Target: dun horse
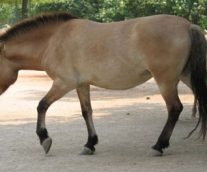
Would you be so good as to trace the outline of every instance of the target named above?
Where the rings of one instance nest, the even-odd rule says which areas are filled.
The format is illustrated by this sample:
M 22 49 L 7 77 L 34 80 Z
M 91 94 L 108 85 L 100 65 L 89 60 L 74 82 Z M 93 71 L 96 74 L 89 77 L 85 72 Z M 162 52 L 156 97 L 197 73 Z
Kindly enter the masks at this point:
M 49 15 L 45 15 L 24 21 L 12 27 L 4 34 L 0 38 L 0 92 L 1 94 L 12 84 L 16 81 L 19 70 L 39 70 L 46 71 L 53 81 L 53 85 L 47 94 L 39 103 L 37 109 L 38 115 L 36 132 L 46 153 L 50 150 L 52 141 L 47 131 L 45 121 L 46 112 L 50 105 L 72 90 L 76 88 L 82 109 L 82 114 L 85 120 L 88 132 L 88 140 L 84 147 L 83 154 L 92 154 L 95 150 L 95 146 L 98 142 L 98 137 L 95 130 L 92 117 L 92 112 L 89 87 L 93 85 L 104 88 L 118 90 L 129 89 L 145 82 L 153 77 L 160 89 L 161 94 L 166 104 L 168 115 L 167 121 L 156 143 L 152 148 L 160 153 L 163 153 L 163 149 L 168 147 L 170 138 L 183 107 L 178 96 L 177 86 L 179 81 L 181 80 L 190 86 L 199 104 L 199 110 L 201 126 L 201 133 L 204 138 L 206 134 L 207 108 L 207 89 L 205 81 L 206 75 L 206 42 L 203 34 L 199 27 L 192 24 L 183 18 L 167 15 L 159 15 L 139 18 L 120 22 L 104 23 L 99 23 L 92 21 L 83 19 L 79 19 L 66 13 L 57 13 Z

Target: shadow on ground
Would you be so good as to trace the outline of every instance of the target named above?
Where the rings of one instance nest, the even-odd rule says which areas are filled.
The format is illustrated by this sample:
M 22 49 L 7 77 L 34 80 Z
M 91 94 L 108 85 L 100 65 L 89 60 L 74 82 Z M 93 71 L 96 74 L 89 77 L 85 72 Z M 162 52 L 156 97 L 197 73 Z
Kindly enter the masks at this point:
M 86 140 L 87 136 L 85 124 L 80 114 L 71 114 L 67 116 L 62 116 L 48 115 L 47 122 L 48 129 L 53 140 L 53 146 L 49 154 L 45 156 L 43 150 L 39 145 L 37 137 L 35 133 L 35 122 L 34 118 L 26 118 L 18 124 L 6 124 L 1 121 L 0 129 L 1 133 L 0 140 L 0 165 L 2 171 L 80 171 L 138 171 L 151 171 L 155 172 L 166 171 L 201 171 L 206 169 L 207 151 L 206 144 L 199 140 L 195 140 L 196 136 L 187 140 L 183 139 L 196 123 L 196 120 L 191 119 L 188 113 L 191 106 L 185 104 L 185 109 L 175 129 L 171 142 L 172 146 L 165 151 L 165 156 L 161 157 L 152 157 L 150 148 L 155 142 L 165 122 L 166 116 L 165 106 L 162 104 L 147 104 L 143 103 L 138 105 L 134 104 L 128 106 L 108 108 L 99 108 L 94 110 L 95 115 L 95 125 L 99 136 L 100 142 L 97 148 L 96 154 L 92 156 L 81 156 L 79 153 Z

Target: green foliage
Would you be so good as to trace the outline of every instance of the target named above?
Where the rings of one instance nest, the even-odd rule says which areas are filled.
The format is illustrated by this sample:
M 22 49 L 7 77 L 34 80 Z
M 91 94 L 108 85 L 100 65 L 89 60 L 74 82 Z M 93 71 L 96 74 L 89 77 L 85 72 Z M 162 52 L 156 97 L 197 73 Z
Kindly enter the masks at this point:
M 34 16 L 44 13 L 54 12 L 67 11 L 68 11 L 68 7 L 69 5 L 62 2 L 58 2 L 50 3 L 46 2 L 48 3 L 37 3 L 33 5 L 31 11 L 31 15 Z
M 207 0 L 28 0 L 29 3 L 28 8 L 28 16 L 33 16 L 48 12 L 56 12 L 65 11 L 79 17 L 84 18 L 90 19 L 101 22 L 105 22 L 118 21 L 136 17 L 152 15 L 159 14 L 170 14 L 182 16 L 186 18 L 196 24 L 198 24 L 207 29 Z M 0 9 L 0 23 L 10 22 L 15 22 L 22 18 L 21 13 L 21 4 L 22 0 L 1 0 Z
M 8 20 L 12 17 L 11 14 L 11 7 L 10 9 L 8 4 L 0 4 L 0 15 L 1 13 L 0 18 L 0 23 L 6 23 L 8 21 L 10 21 Z
M 207 0 L 126 0 L 125 6 L 126 12 L 125 11 L 126 17 L 126 18 L 130 18 L 135 17 L 152 15 L 157 14 L 171 14 L 181 16 L 187 19 L 196 24 L 200 24 L 202 27 L 207 28 L 207 16 L 206 18 L 207 12 Z

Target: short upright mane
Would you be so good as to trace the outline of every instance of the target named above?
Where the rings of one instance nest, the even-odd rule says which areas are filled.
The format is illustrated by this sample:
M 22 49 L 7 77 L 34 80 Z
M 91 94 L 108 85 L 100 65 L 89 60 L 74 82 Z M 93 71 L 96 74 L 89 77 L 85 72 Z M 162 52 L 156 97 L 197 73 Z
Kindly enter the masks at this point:
M 31 30 L 35 28 L 37 28 L 48 23 L 57 22 L 62 22 L 67 21 L 73 19 L 74 19 L 78 18 L 67 13 L 55 13 L 53 14 L 47 14 L 35 17 L 31 19 L 27 19 L 15 25 L 6 31 L 6 33 L 0 36 L 0 41 L 7 41 L 16 36 L 20 34 L 25 32 L 26 31 Z

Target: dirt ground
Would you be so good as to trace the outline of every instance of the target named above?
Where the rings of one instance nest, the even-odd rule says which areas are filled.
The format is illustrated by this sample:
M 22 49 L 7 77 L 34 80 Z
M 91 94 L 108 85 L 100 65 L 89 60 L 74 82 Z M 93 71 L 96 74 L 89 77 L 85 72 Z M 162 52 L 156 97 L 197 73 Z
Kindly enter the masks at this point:
M 184 105 L 184 109 L 178 122 L 171 139 L 171 147 L 165 150 L 164 156 L 160 157 L 156 157 L 152 156 L 151 146 L 155 143 L 161 131 L 167 117 L 165 105 L 153 80 L 151 80 L 144 84 L 132 89 L 123 91 L 113 91 L 92 87 L 91 92 L 95 126 L 99 137 L 99 143 L 96 147 L 97 150 L 94 156 L 87 156 L 79 155 L 87 138 L 86 126 L 81 116 L 80 105 L 75 91 L 73 91 L 51 106 L 47 114 L 47 125 L 50 135 L 53 139 L 53 145 L 48 155 L 45 155 L 41 146 L 35 133 L 36 125 L 36 107 L 39 101 L 45 94 L 51 86 L 51 80 L 45 76 L 43 72 L 32 72 L 26 71 L 20 73 L 18 80 L 5 94 L 0 97 L 0 171 L 3 172 L 100 172 L 167 172 L 204 172 L 207 168 L 207 143 L 197 139 L 197 134 L 194 134 L 190 139 L 186 140 L 184 138 L 196 123 L 197 119 L 191 119 L 191 110 L 193 101 L 193 97 L 190 90 L 181 83 L 179 86 L 180 97 Z

